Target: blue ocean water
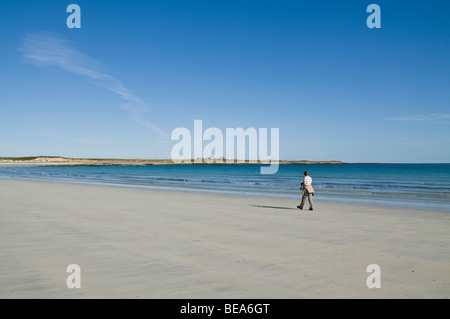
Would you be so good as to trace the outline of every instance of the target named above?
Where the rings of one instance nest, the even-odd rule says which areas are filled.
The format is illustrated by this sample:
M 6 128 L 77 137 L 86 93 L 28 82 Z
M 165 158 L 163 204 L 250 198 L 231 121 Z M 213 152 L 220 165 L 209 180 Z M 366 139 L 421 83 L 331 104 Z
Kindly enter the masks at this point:
M 415 207 L 427 209 L 436 209 L 450 212 L 450 164 L 347 164 L 341 165 L 321 164 L 319 165 L 280 165 L 278 172 L 273 175 L 261 175 L 259 165 L 206 165 L 132 166 L 85 166 L 13 167 L 0 167 L 0 177 L 4 178 L 45 180 L 116 185 L 151 188 L 224 193 L 247 196 L 269 196 L 295 198 L 299 200 L 300 194 L 299 186 L 303 178 L 303 170 L 309 170 L 315 190 L 315 200 L 368 203 L 400 207 Z

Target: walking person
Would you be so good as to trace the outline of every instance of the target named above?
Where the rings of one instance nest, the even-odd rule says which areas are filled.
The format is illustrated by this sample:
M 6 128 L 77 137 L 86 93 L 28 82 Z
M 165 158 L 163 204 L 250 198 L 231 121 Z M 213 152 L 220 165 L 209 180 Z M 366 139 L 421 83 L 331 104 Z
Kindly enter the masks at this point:
M 312 197 L 314 194 L 314 190 L 312 186 L 312 179 L 309 175 L 309 171 L 305 171 L 304 174 L 304 180 L 301 184 L 302 188 L 302 199 L 300 205 L 296 207 L 302 210 L 305 203 L 305 198 L 308 197 L 309 205 L 309 210 L 313 211 L 313 202 Z

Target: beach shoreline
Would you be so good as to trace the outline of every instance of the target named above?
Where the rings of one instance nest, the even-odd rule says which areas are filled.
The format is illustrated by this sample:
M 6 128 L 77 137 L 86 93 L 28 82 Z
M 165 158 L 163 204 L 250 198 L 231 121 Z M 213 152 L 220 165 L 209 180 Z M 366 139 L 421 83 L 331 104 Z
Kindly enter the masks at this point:
M 287 198 L 236 196 L 212 193 L 198 193 L 40 181 L 0 179 L 1 224 L 0 241 L 0 298 L 288 298 L 450 298 L 449 262 L 448 255 L 450 216 L 446 212 L 390 208 L 366 205 L 334 203 L 317 200 L 314 212 L 297 210 L 298 200 Z M 81 269 L 81 289 L 69 289 L 66 285 L 68 264 L 78 264 Z M 366 268 L 371 264 L 378 264 L 381 269 L 381 288 L 367 288 L 366 281 L 369 275 Z
M 274 198 L 297 201 L 301 201 L 301 190 L 294 194 L 266 193 L 253 192 L 250 190 L 245 192 L 229 191 L 214 189 L 207 189 L 158 185 L 144 185 L 120 183 L 115 183 L 103 181 L 91 181 L 85 180 L 49 178 L 2 176 L 0 174 L 0 180 L 11 181 L 17 180 L 18 181 L 43 182 L 69 184 L 111 187 L 117 188 L 142 189 L 151 191 L 178 192 L 190 194 L 209 194 L 221 196 L 236 197 Z M 413 201 L 409 202 L 395 198 L 371 198 L 364 197 L 358 198 L 334 196 L 319 194 L 318 196 L 314 196 L 312 200 L 318 200 L 325 203 L 332 204 L 337 204 L 355 206 L 368 206 L 373 208 L 390 209 L 399 209 L 419 211 L 430 211 L 450 214 L 450 210 L 447 206 L 437 205 L 436 203 L 418 202 Z

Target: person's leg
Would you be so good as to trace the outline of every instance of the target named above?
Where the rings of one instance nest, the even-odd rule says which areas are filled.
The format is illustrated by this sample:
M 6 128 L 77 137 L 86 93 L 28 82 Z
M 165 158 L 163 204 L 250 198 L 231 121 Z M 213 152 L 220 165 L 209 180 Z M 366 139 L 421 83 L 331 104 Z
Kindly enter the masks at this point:
M 310 192 L 308 195 L 308 199 L 310 208 L 311 211 L 313 208 L 313 202 L 312 195 Z
M 299 208 L 302 209 L 304 205 L 305 201 L 306 195 L 304 192 L 302 195 L 301 205 L 300 203 Z

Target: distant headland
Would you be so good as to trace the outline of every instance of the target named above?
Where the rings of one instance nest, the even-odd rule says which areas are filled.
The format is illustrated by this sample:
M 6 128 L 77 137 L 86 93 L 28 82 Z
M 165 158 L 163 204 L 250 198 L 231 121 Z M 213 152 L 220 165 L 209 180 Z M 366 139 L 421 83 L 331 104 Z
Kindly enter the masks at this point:
M 236 164 L 261 165 L 270 164 L 270 161 L 229 160 L 222 158 L 200 158 L 191 160 L 188 162 L 176 163 L 171 159 L 121 159 L 99 158 L 70 158 L 58 156 L 30 156 L 28 157 L 0 157 L 0 164 L 13 164 L 44 166 L 76 166 L 80 165 L 85 166 L 140 166 L 163 165 L 206 165 L 210 164 L 219 165 L 231 165 Z M 277 163 L 281 165 L 286 164 L 350 164 L 342 161 L 319 161 L 297 160 L 293 161 L 281 160 Z

